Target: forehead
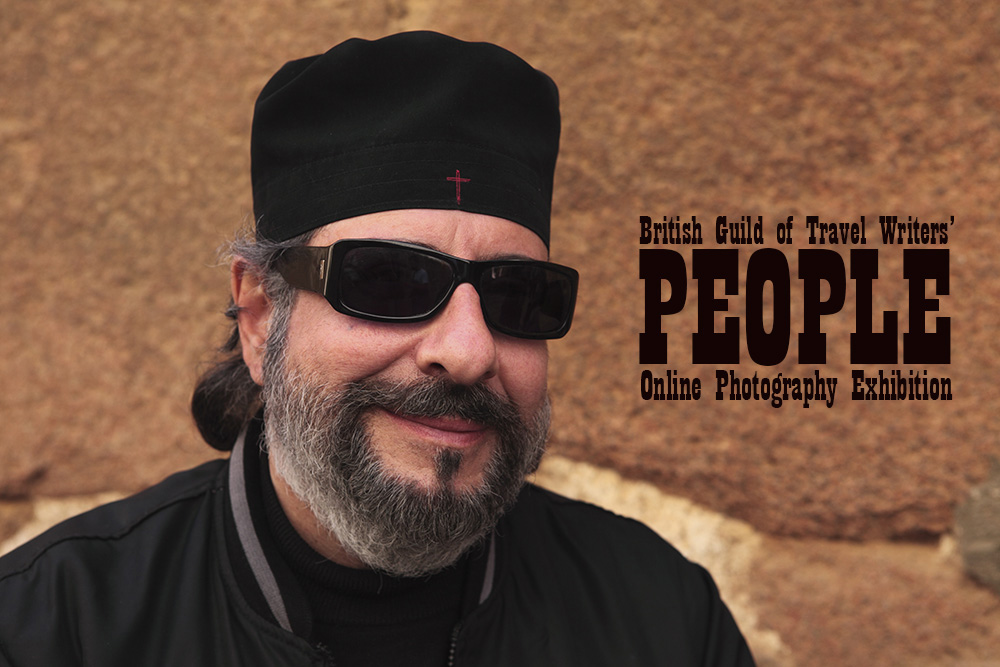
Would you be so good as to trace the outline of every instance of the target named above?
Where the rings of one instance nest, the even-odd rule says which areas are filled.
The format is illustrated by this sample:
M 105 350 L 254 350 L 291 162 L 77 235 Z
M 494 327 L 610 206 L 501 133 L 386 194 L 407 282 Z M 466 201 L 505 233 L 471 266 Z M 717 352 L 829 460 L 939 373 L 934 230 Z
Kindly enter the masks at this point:
M 520 224 L 498 217 L 453 210 L 408 209 L 379 212 L 338 221 L 320 228 L 310 244 L 320 246 L 329 245 L 339 240 L 351 238 L 373 238 L 416 242 L 456 256 L 468 259 L 484 259 L 503 256 L 522 256 L 545 261 L 548 253 L 544 243 L 536 234 Z

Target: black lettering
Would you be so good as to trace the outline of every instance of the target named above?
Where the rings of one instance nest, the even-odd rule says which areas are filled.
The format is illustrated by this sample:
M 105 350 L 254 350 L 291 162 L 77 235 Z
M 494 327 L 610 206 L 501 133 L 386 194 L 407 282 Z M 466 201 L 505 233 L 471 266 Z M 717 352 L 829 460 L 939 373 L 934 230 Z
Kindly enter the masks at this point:
M 857 323 L 856 332 L 850 335 L 850 360 L 852 364 L 896 364 L 898 355 L 897 311 L 887 311 L 883 313 L 883 333 L 874 333 L 872 316 L 873 298 L 873 282 L 878 276 L 878 250 L 852 249 L 850 254 L 851 260 L 851 278 L 856 281 L 856 303 Z
M 826 364 L 826 334 L 821 331 L 820 316 L 838 313 L 844 307 L 846 292 L 846 272 L 842 256 L 835 251 L 822 249 L 800 249 L 798 255 L 798 268 L 799 276 L 803 281 L 803 332 L 798 334 L 798 361 L 803 364 Z M 824 279 L 830 287 L 830 297 L 826 301 L 821 300 L 821 283 Z
M 788 263 L 783 253 L 777 249 L 767 248 L 758 250 L 751 255 L 747 266 L 746 327 L 747 346 L 750 357 L 757 364 L 769 366 L 778 364 L 786 357 L 790 338 L 790 283 Z M 773 286 L 772 323 L 770 334 L 764 328 L 764 286 L 768 281 Z
M 645 331 L 640 336 L 639 364 L 668 363 L 668 334 L 662 331 L 662 316 L 676 314 L 685 306 L 687 288 L 686 267 L 683 257 L 675 251 L 667 249 L 642 249 L 640 253 L 640 278 L 645 281 Z M 662 301 L 661 286 L 663 279 L 670 284 L 671 292 L 668 301 Z
M 693 253 L 693 276 L 698 282 L 698 331 L 692 335 L 692 353 L 693 363 L 739 364 L 739 317 L 725 317 L 724 333 L 717 333 L 714 326 L 715 312 L 728 310 L 728 299 L 714 299 L 714 281 L 721 278 L 724 282 L 724 293 L 728 295 L 738 294 L 738 249 L 695 249 Z
M 904 253 L 904 277 L 909 281 L 909 301 L 908 332 L 903 334 L 903 360 L 904 364 L 950 363 L 950 317 L 935 317 L 936 333 L 926 332 L 925 312 L 939 310 L 939 299 L 925 297 L 925 280 L 934 279 L 936 295 L 949 295 L 949 251 L 945 249 L 906 249 Z
M 640 216 L 640 232 L 639 243 L 643 245 L 648 244 L 652 241 L 651 225 L 652 225 L 650 216 Z

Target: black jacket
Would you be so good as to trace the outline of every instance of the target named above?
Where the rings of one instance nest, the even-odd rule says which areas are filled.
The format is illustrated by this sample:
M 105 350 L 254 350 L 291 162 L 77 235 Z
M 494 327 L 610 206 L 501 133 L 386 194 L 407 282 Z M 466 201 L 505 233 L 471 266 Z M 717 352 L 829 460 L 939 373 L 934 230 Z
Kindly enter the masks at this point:
M 229 461 L 214 461 L 174 476 L 129 499 L 104 506 L 63 523 L 0 559 L 0 665 L 21 667 L 114 666 L 331 665 L 326 653 L 284 628 L 275 615 L 262 614 L 248 599 L 280 599 L 280 586 L 257 571 L 256 585 L 233 567 L 232 541 L 225 538 L 239 522 L 241 486 Z M 753 665 L 751 654 L 709 575 L 642 524 L 528 485 L 495 532 L 494 555 L 483 581 L 483 600 L 463 617 L 455 631 L 451 659 L 457 666 Z M 239 556 L 245 572 L 254 537 L 239 535 L 248 557 Z

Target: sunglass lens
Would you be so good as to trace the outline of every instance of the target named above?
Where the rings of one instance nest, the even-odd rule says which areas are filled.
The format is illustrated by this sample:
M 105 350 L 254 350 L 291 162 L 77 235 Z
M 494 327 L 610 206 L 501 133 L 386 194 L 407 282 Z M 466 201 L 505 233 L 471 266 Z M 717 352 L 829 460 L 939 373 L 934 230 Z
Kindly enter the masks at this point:
M 358 313 L 387 318 L 416 318 L 430 313 L 447 295 L 451 285 L 453 273 L 449 264 L 442 260 L 407 248 L 379 247 L 358 247 L 347 251 L 344 257 L 338 282 L 341 302 L 348 308 Z
M 532 337 L 543 337 L 563 330 L 571 313 L 573 302 L 573 283 L 567 276 L 542 266 L 523 264 L 510 264 L 492 267 L 484 276 L 479 290 L 485 314 L 495 328 L 510 334 Z

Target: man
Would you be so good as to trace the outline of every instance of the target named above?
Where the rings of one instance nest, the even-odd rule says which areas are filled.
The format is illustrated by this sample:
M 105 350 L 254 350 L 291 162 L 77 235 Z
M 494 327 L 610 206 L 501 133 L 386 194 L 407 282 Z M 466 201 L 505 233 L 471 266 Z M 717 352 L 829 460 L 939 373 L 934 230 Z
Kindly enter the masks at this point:
M 374 41 L 350 40 L 319 56 L 288 63 L 265 86 L 256 105 L 251 143 L 256 231 L 233 246 L 230 356 L 201 379 L 192 408 L 205 439 L 232 456 L 174 476 L 150 490 L 69 521 L 5 558 L 0 566 L 0 661 L 13 665 L 752 665 L 749 651 L 709 576 L 644 527 L 591 506 L 570 501 L 523 483 L 540 461 L 549 424 L 546 342 L 568 332 L 576 296 L 577 273 L 547 261 L 552 182 L 559 137 L 558 95 L 552 80 L 506 50 L 429 33 L 408 33 Z

